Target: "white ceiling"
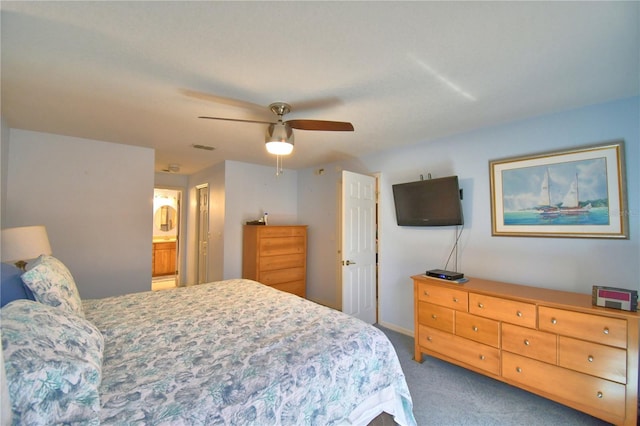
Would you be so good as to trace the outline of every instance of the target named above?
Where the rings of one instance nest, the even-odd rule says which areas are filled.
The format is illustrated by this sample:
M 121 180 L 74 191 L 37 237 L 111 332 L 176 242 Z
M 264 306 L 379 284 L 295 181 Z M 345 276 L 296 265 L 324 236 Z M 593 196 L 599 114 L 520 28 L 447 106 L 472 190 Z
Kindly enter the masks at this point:
M 177 163 L 187 175 L 226 159 L 271 165 L 276 161 L 263 149 L 266 125 L 197 119 L 200 115 L 266 120 L 275 118 L 265 106 L 276 101 L 287 101 L 294 109 L 286 118 L 304 118 L 353 122 L 355 132 L 295 131 L 296 145 L 293 155 L 285 159 L 284 168 L 302 168 L 402 145 L 407 145 L 527 117 L 640 94 L 640 2 L 114 2 L 1 2 L 2 116 L 10 127 L 156 148 L 156 170 L 166 169 L 169 163 Z M 192 149 L 193 144 L 215 146 L 214 152 Z

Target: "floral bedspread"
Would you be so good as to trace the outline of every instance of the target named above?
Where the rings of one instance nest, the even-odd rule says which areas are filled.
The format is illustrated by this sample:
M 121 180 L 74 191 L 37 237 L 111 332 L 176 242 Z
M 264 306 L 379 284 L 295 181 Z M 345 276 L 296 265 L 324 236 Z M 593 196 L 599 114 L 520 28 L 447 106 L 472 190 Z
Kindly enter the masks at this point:
M 366 424 L 384 409 L 401 425 L 415 425 L 411 399 L 402 370 L 392 345 L 381 331 L 345 314 L 248 280 L 236 279 L 165 291 L 139 293 L 116 297 L 83 301 L 85 315 L 103 334 L 105 342 L 100 390 L 102 424 L 131 425 L 322 425 Z

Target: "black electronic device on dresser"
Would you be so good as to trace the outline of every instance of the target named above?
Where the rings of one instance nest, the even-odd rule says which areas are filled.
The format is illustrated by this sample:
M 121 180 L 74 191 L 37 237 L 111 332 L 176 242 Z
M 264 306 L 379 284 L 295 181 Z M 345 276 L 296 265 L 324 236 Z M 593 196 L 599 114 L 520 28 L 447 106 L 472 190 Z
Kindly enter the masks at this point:
M 450 271 L 439 269 L 434 269 L 432 270 L 427 270 L 426 273 L 427 276 L 432 277 L 448 280 L 456 280 L 464 278 L 464 274 L 457 272 Z

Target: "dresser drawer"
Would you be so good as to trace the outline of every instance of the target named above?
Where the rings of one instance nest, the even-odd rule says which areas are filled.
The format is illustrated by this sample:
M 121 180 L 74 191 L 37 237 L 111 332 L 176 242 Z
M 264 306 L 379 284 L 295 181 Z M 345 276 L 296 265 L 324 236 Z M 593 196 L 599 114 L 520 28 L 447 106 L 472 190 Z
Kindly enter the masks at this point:
M 273 256 L 261 256 L 259 259 L 259 270 L 264 271 L 290 268 L 299 267 L 303 267 L 305 264 L 305 256 L 304 252 L 299 254 L 289 254 Z
M 564 310 L 541 306 L 539 309 L 539 329 L 548 331 L 562 335 L 570 336 L 594 342 L 622 348 L 627 348 L 627 324 L 626 320 L 607 317 L 598 315 L 588 314 Z
M 506 323 L 502 323 L 501 327 L 502 335 L 502 349 L 511 352 L 524 356 L 553 364 L 557 364 L 557 335 L 539 331 Z
M 502 352 L 502 374 L 504 378 L 521 384 L 526 387 L 533 388 L 543 392 L 581 405 L 584 411 L 614 422 L 616 418 L 625 418 L 625 386 L 621 384 L 566 369 L 506 352 Z
M 479 369 L 484 370 L 494 375 L 498 375 L 500 371 L 500 353 L 498 349 L 462 338 L 445 332 L 419 325 L 419 341 L 421 346 L 428 350 L 439 353 L 446 356 Z
M 276 284 L 290 282 L 294 281 L 305 280 L 305 267 L 300 267 L 298 268 L 293 268 L 269 271 L 260 272 L 259 276 L 257 281 L 270 286 Z
M 478 315 L 526 327 L 532 328 L 536 328 L 536 306 L 532 304 L 473 293 L 469 293 L 469 312 Z
M 305 237 L 291 237 L 289 238 L 262 238 L 259 243 L 260 256 L 270 256 L 288 254 L 305 254 Z
M 302 226 L 263 226 L 258 230 L 260 238 L 281 237 L 304 237 L 306 232 L 306 227 Z
M 499 322 L 491 319 L 481 317 L 462 312 L 457 312 L 455 318 L 455 334 L 459 336 L 479 342 L 488 345 L 499 348 L 500 342 Z
M 418 322 L 423 325 L 442 330 L 449 333 L 453 333 L 454 315 L 455 310 L 444 307 L 423 302 L 419 302 L 418 313 Z
M 284 283 L 271 285 L 271 287 L 283 291 L 294 294 L 301 297 L 306 297 L 305 281 L 295 281 L 291 282 Z
M 468 294 L 466 291 L 432 285 L 420 282 L 418 290 L 418 300 L 451 308 L 457 310 L 466 312 L 468 309 Z
M 569 337 L 559 336 L 559 341 L 558 350 L 559 354 L 558 363 L 561 366 L 585 373 L 621 383 L 626 383 L 627 370 L 626 365 L 627 357 L 626 350 L 570 338 Z

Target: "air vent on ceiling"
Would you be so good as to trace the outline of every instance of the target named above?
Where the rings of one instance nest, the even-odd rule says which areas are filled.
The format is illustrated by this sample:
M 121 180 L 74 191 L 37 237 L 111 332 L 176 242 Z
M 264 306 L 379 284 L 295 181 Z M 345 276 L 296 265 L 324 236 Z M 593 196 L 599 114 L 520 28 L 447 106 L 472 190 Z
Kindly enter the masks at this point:
M 165 172 L 174 173 L 179 173 L 180 171 L 180 166 L 177 164 L 169 164 L 167 168 L 162 170 Z
M 211 146 L 202 145 L 198 144 L 194 144 L 193 147 L 193 148 L 200 149 L 204 150 L 213 151 L 215 148 Z

